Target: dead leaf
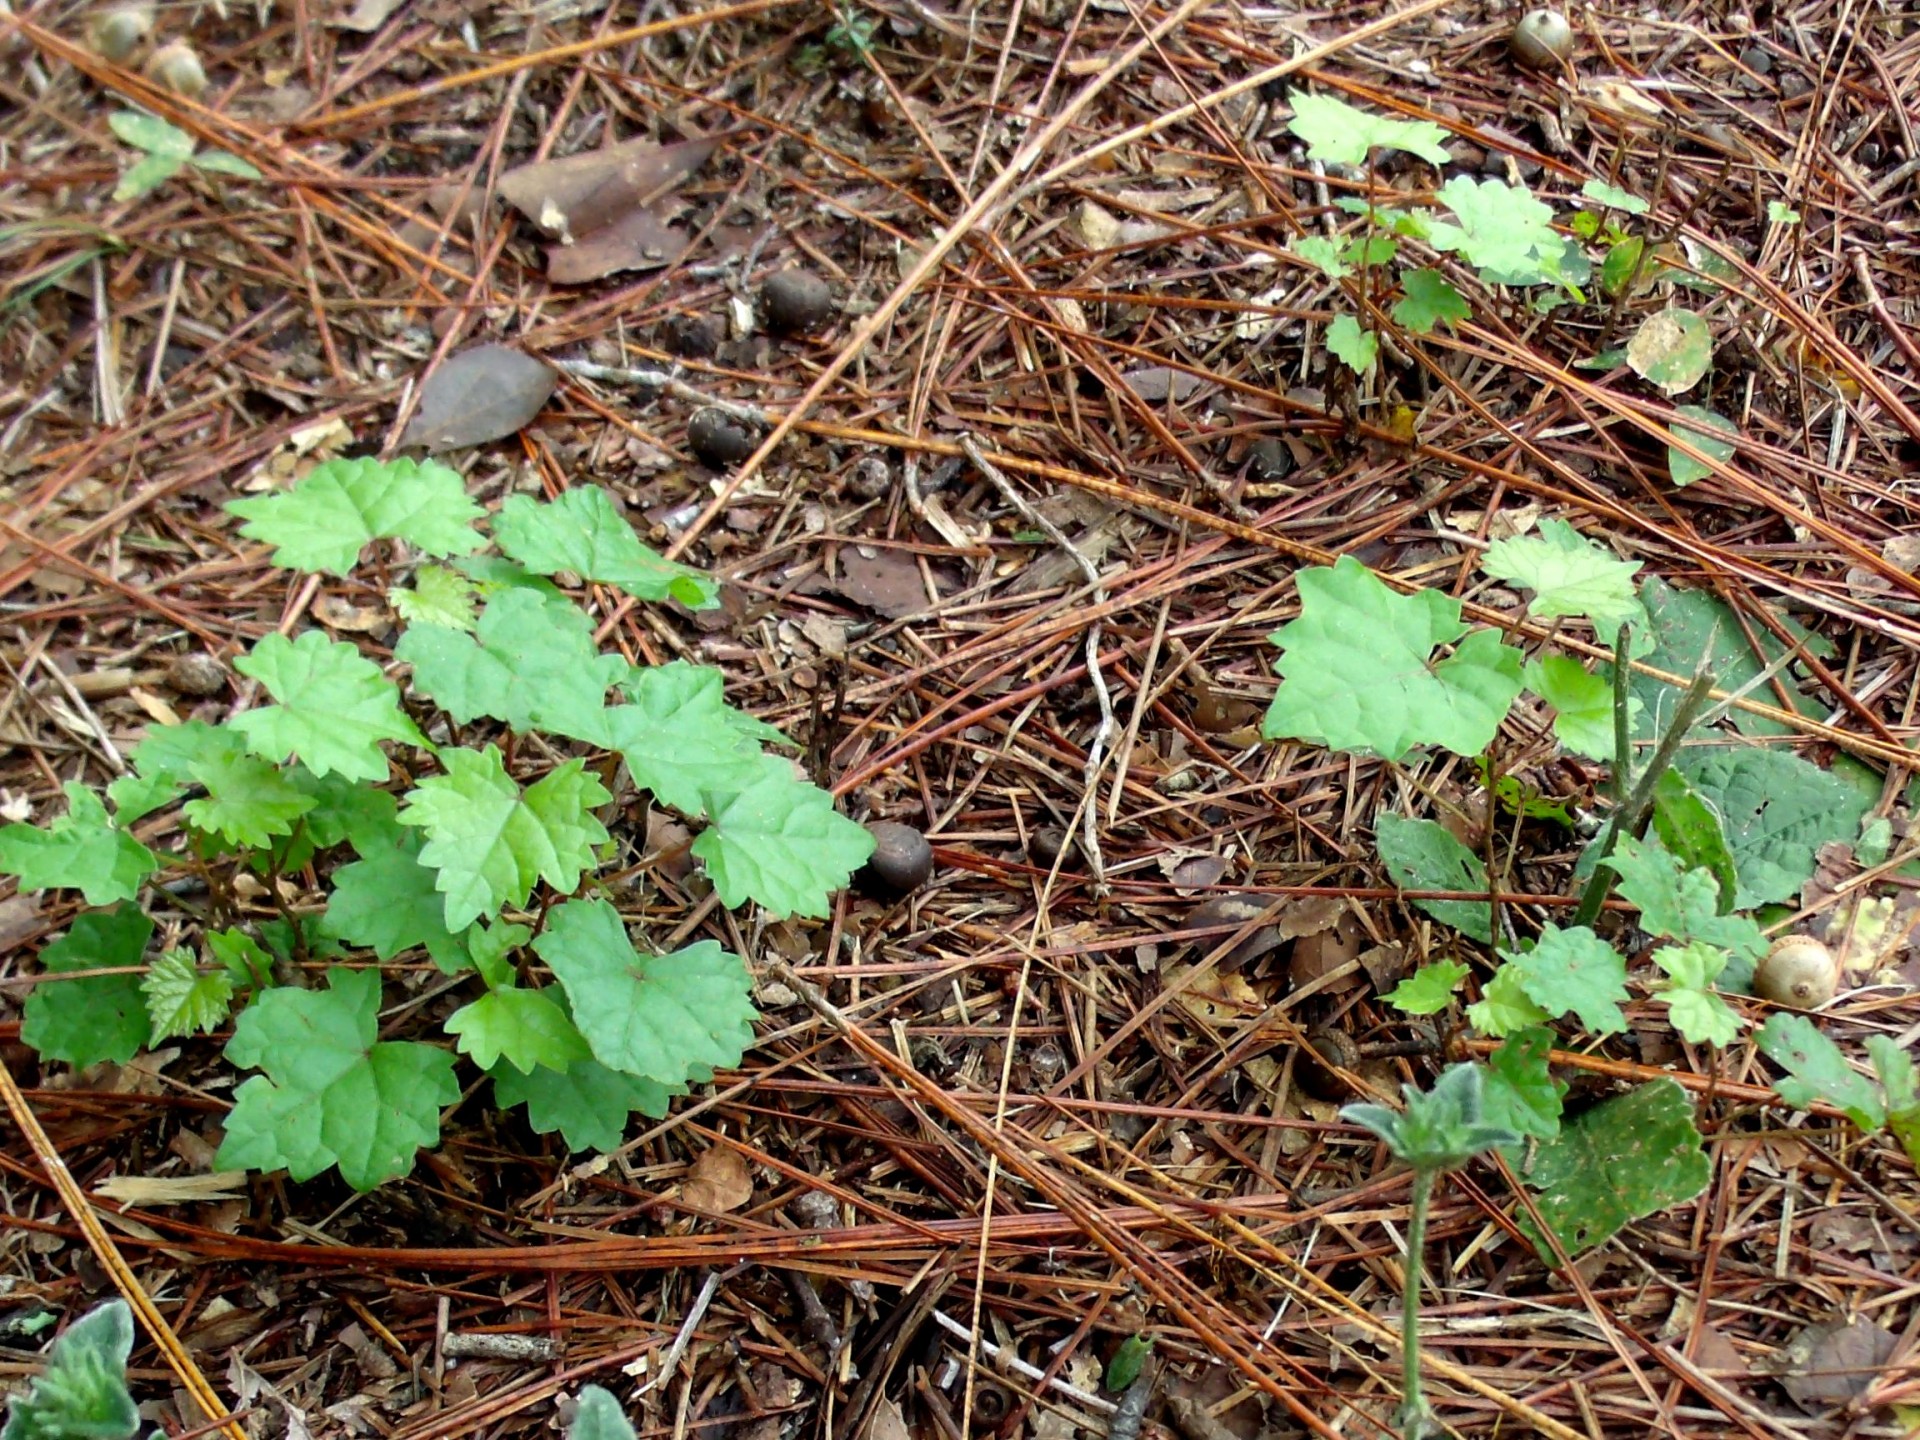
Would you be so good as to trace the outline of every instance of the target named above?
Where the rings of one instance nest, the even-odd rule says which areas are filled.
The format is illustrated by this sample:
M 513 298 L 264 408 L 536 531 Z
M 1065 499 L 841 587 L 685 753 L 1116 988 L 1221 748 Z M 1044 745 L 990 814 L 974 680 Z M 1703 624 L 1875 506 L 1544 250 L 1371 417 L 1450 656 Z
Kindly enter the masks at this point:
M 728 1213 L 746 1204 L 752 1198 L 753 1188 L 751 1173 L 745 1160 L 732 1147 L 717 1145 L 703 1152 L 694 1162 L 681 1188 L 681 1199 L 690 1207 L 712 1213 Z
M 406 0 L 358 0 L 352 9 L 330 22 L 335 27 L 362 33 L 369 33 L 376 30 L 401 8 Z
M 1805 1327 L 1790 1340 L 1778 1357 L 1780 1383 L 1794 1402 L 1810 1414 L 1818 1414 L 1848 1404 L 1866 1392 L 1892 1357 L 1898 1342 L 1890 1331 L 1863 1317 L 1847 1323 L 1816 1324 Z
M 1179 896 L 1189 896 L 1197 891 L 1215 885 L 1231 866 L 1231 861 L 1225 857 L 1175 849 L 1159 858 L 1159 867 Z
M 655 203 L 707 161 L 729 137 L 724 135 L 663 145 L 650 140 L 633 140 L 556 160 L 538 161 L 502 175 L 498 192 L 538 228 L 561 243 L 548 249 L 549 277 L 560 283 L 581 283 L 623 270 L 659 267 L 680 257 L 688 242 L 684 233 L 667 224 L 666 211 Z
M 892 1399 L 883 1398 L 875 1405 L 866 1434 L 867 1440 L 911 1440 L 912 1433 L 905 1421 L 900 1404 Z
M 1165 968 L 1162 978 L 1167 989 L 1175 991 L 1175 1003 L 1189 1014 L 1202 1021 L 1225 1024 L 1248 1019 L 1264 1008 L 1264 1003 L 1246 980 L 1236 973 L 1224 973 L 1217 968 L 1196 975 L 1196 965 L 1181 965 Z
M 421 386 L 418 408 L 401 439 L 402 447 L 421 446 L 433 452 L 481 444 L 516 433 L 535 417 L 552 393 L 558 381 L 558 373 L 543 361 L 506 346 L 484 343 L 449 356 Z
M 322 624 L 333 630 L 361 633 L 374 633 L 387 629 L 391 619 L 383 606 L 357 607 L 342 597 L 324 594 L 316 597 L 312 603 L 312 611 Z
M 166 1177 L 118 1176 L 109 1178 L 95 1187 L 94 1193 L 103 1198 L 138 1208 L 198 1203 L 235 1197 L 246 1192 L 246 1173 L 242 1171 L 222 1171 L 206 1174 Z
M 840 579 L 834 588 L 841 596 L 890 619 L 898 619 L 923 612 L 930 604 L 920 569 L 911 552 L 895 549 L 868 549 L 851 545 L 841 550 L 839 557 Z
M 1163 366 L 1146 366 L 1126 371 L 1120 377 L 1127 387 L 1142 399 L 1152 403 L 1162 403 L 1170 397 L 1176 402 L 1184 401 L 1200 386 L 1200 378 L 1187 371 Z

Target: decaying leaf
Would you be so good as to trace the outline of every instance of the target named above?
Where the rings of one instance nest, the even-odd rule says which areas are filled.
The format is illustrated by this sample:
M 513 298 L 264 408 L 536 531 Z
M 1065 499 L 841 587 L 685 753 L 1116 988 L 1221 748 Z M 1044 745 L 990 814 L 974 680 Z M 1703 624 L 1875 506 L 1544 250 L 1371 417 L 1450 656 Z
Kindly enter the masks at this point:
M 843 597 L 890 619 L 898 619 L 924 611 L 929 603 L 919 567 L 911 552 L 895 549 L 875 549 L 868 553 L 861 547 L 850 546 L 842 549 L 839 556 L 841 577 L 835 588 Z
M 751 1199 L 753 1188 L 751 1172 L 746 1162 L 736 1150 L 724 1145 L 715 1145 L 702 1153 L 694 1162 L 682 1187 L 681 1197 L 690 1207 L 714 1213 L 726 1213 L 738 1209 Z
M 485 343 L 452 355 L 429 376 L 421 388 L 418 407 L 401 440 L 402 447 L 420 446 L 434 452 L 480 444 L 516 433 L 539 412 L 557 384 L 558 374 L 543 361 L 506 346 Z
M 685 251 L 687 235 L 667 222 L 665 210 L 657 203 L 712 156 L 728 137 L 718 136 L 664 145 L 648 140 L 633 140 L 557 160 L 537 161 L 503 174 L 498 189 L 507 202 L 558 243 L 548 250 L 549 276 L 559 283 L 580 283 L 624 270 L 653 268 L 670 263 Z
M 1796 1404 L 1812 1415 L 1848 1404 L 1866 1391 L 1890 1360 L 1898 1343 L 1893 1333 L 1862 1316 L 1848 1323 L 1815 1324 L 1805 1327 L 1790 1340 L 1779 1355 L 1781 1385 Z

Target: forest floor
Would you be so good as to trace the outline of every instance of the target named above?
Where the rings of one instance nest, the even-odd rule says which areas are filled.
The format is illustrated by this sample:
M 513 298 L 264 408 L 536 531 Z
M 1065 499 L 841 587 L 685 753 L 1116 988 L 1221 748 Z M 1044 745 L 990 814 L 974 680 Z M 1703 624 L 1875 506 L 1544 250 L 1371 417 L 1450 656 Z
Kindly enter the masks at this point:
M 901 898 L 846 889 L 821 919 L 718 908 L 675 816 L 640 804 L 618 826 L 628 921 L 658 938 L 712 937 L 750 961 L 763 1020 L 743 1061 L 595 1156 L 498 1109 L 473 1071 L 410 1175 L 359 1195 L 340 1179 L 214 1173 L 235 1076 L 215 1032 L 75 1072 L 20 1039 L 37 953 L 75 919 L 74 893 L 0 894 L 0 1046 L 32 1123 L 5 1125 L 1 1372 L 33 1373 L 41 1318 L 139 1287 L 183 1347 L 135 1346 L 133 1392 L 172 1437 L 214 1428 L 206 1387 L 248 1435 L 447 1440 L 557 1430 L 583 1383 L 611 1388 L 642 1437 L 839 1437 L 1397 1435 L 1409 1173 L 1338 1107 L 1433 1081 L 1439 1056 L 1372 1053 L 1335 1085 L 1299 1060 L 1309 1028 L 1418 1052 L 1387 993 L 1416 968 L 1457 960 L 1480 995 L 1495 955 L 1396 887 L 1375 843 L 1378 816 L 1437 819 L 1487 859 L 1505 950 L 1567 912 L 1580 845 L 1613 801 L 1605 767 L 1568 752 L 1537 703 L 1516 707 L 1485 754 L 1527 814 L 1490 802 L 1473 757 L 1420 748 L 1395 759 L 1260 734 L 1283 626 L 1303 613 L 1297 573 L 1348 555 L 1397 585 L 1455 597 L 1524 650 L 1600 658 L 1615 636 L 1541 614 L 1476 567 L 1490 542 L 1566 521 L 1698 624 L 1693 654 L 1654 616 L 1675 672 L 1706 663 L 1727 698 L 1702 743 L 1799 756 L 1863 795 L 1759 922 L 1841 941 L 1870 893 L 1912 924 L 1907 753 L 1920 699 L 1920 16 L 1891 0 L 1582 8 L 1563 65 L 1517 64 L 1511 4 L 954 3 L 462 6 L 438 0 L 167 5 L 151 19 L 61 0 L 0 15 L 0 802 L 13 822 L 64 814 L 63 781 L 108 782 L 150 726 L 230 715 L 246 695 L 232 661 L 269 632 L 321 628 L 387 664 L 395 633 L 384 550 L 344 579 L 278 570 L 223 506 L 286 485 L 329 456 L 390 454 L 412 420 L 479 501 L 603 485 L 651 545 L 724 581 L 718 610 L 588 601 L 627 656 L 719 666 L 731 700 L 788 734 L 852 820 L 907 822 L 932 840 L 933 876 Z M 1558 1027 L 1568 1115 L 1665 1076 L 1690 1097 L 1710 1180 L 1565 1264 L 1528 1243 L 1511 1170 L 1489 1156 L 1441 1181 L 1425 1238 L 1427 1388 L 1447 1434 L 1891 1436 L 1920 1409 L 1920 1183 L 1895 1136 L 1781 1102 L 1751 1035 L 1717 1046 L 1677 1036 L 1619 901 L 1600 924 L 1634 966 L 1620 1034 Z M 1459 176 L 1531 191 L 1595 271 L 1567 288 L 1496 284 L 1441 246 L 1407 242 L 1471 307 L 1420 334 L 1352 198 L 1421 207 Z M 1319 160 L 1288 121 L 1305 94 L 1440 127 L 1446 165 L 1384 149 L 1359 166 Z M 1870 1033 L 1910 1046 L 1920 1025 L 1903 929 L 1817 1018 L 1855 1064 Z M 1684 385 L 1612 351 L 1673 306 L 1704 320 L 1711 370 Z M 386 963 L 389 1037 L 453 1008 L 460 986 L 413 950 Z M 633 141 L 571 195 L 510 207 L 515 167 Z M 1738 433 L 1677 486 L 1665 429 L 1675 404 L 1710 408 Z M 422 384 L 452 355 L 493 342 L 559 368 L 486 374 L 451 399 Z M 193 137 L 199 161 L 128 181 L 142 109 Z M 823 309 L 768 305 L 768 277 L 797 267 L 826 282 Z M 1153 1342 L 1126 1415 L 1107 1366 L 1131 1336 Z M 153 81 L 183 66 L 183 41 L 209 82 L 195 101 Z M 1435 1017 L 1441 1046 L 1476 1052 L 1457 1007 Z M 1379 355 L 1349 367 L 1355 314 Z M 78 1185 L 62 1195 L 32 1130 Z

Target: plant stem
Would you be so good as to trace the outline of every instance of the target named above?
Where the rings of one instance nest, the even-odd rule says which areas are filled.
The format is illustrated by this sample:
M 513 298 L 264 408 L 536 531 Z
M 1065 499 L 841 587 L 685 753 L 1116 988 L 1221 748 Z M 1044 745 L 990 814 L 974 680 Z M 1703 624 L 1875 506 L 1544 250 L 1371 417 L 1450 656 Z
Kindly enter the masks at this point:
M 1637 837 L 1644 832 L 1660 776 L 1665 772 L 1712 690 L 1712 674 L 1704 669 L 1698 672 L 1677 706 L 1671 722 L 1646 769 L 1640 774 L 1625 805 L 1615 809 L 1604 837 L 1595 868 L 1589 878 L 1571 924 L 1589 927 L 1598 916 L 1617 876 L 1605 863 L 1623 832 Z
M 1425 1230 L 1428 1210 L 1437 1172 L 1427 1167 L 1417 1167 L 1413 1170 L 1403 1288 L 1402 1340 L 1403 1354 L 1403 1397 L 1400 1418 L 1404 1440 L 1424 1440 L 1438 1431 L 1423 1394 L 1419 1329 Z
M 1630 673 L 1628 655 L 1630 625 L 1623 623 L 1617 633 L 1614 657 L 1613 692 L 1613 713 L 1616 750 L 1611 778 L 1611 789 L 1617 810 L 1625 807 L 1630 788 L 1632 765 L 1630 712 Z

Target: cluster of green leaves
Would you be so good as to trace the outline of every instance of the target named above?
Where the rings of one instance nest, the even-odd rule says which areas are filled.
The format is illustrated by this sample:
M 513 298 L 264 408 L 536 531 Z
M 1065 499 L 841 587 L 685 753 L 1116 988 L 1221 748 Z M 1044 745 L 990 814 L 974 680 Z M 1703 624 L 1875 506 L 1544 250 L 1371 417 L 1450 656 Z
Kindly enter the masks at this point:
M 129 1306 L 117 1298 L 96 1307 L 71 1325 L 54 1343 L 45 1368 L 24 1392 L 11 1396 L 5 1426 L 0 1428 L 0 1440 L 126 1440 L 139 1429 L 139 1415 L 126 1382 L 126 1364 L 132 1349 L 133 1329 Z
M 47 825 L 0 828 L 0 867 L 27 889 L 74 888 L 90 907 L 41 956 L 47 977 L 27 1000 L 21 1036 L 44 1056 L 77 1066 L 129 1059 L 140 1047 L 234 1023 L 226 1058 L 255 1073 L 237 1088 L 219 1164 L 309 1177 L 331 1167 L 362 1190 L 407 1172 L 418 1149 L 438 1143 L 440 1109 L 460 1097 L 454 1051 L 490 1075 L 501 1106 L 525 1105 L 531 1126 L 579 1148 L 613 1148 L 631 1111 L 662 1115 L 671 1097 L 741 1059 L 755 1016 L 745 964 L 708 940 L 663 957 L 635 950 L 620 915 L 590 878 L 618 850 L 598 812 L 615 798 L 583 755 L 526 765 L 571 743 L 617 755 L 636 784 L 704 828 L 692 846 L 725 905 L 756 902 L 774 915 L 816 915 L 871 851 L 872 839 L 778 753 L 781 735 L 726 703 L 719 672 L 683 663 L 639 668 L 596 647 L 592 622 L 546 578 L 564 571 L 647 600 L 717 605 L 713 580 L 647 550 L 603 490 L 580 486 L 551 503 L 515 496 L 492 519 L 493 556 L 459 474 L 436 462 L 340 460 L 320 464 L 290 492 L 234 502 L 248 536 L 275 546 L 275 564 L 346 574 L 373 540 L 401 540 L 428 558 L 391 600 L 408 624 L 394 654 L 411 669 L 412 711 L 395 682 L 357 648 L 316 631 L 268 635 L 235 664 L 270 700 L 217 726 L 195 721 L 151 730 L 104 798 L 69 784 L 67 814 Z M 478 992 L 445 1022 L 454 1047 L 379 1038 L 383 963 L 417 949 L 450 975 L 471 972 Z M 157 876 L 180 866 L 209 876 L 215 914 L 198 939 L 148 960 L 153 923 L 137 902 Z M 234 924 L 232 876 L 243 868 L 278 877 L 312 866 L 328 875 L 325 912 L 313 920 Z M 163 857 L 134 834 L 134 823 L 177 805 L 184 848 Z M 436 741 L 472 726 L 544 737 L 512 763 L 499 745 Z M 274 984 L 275 958 L 333 961 L 323 989 Z M 389 789 L 398 748 L 406 781 Z
M 1483 286 L 1545 287 L 1535 306 L 1545 310 L 1565 299 L 1581 301 L 1596 269 L 1584 243 L 1602 248 L 1597 281 L 1607 296 L 1639 295 L 1660 285 L 1717 289 L 1724 265 L 1693 267 L 1651 251 L 1646 240 L 1612 218 L 1616 213 L 1629 223 L 1649 210 L 1646 201 L 1606 181 L 1588 181 L 1581 194 L 1599 208 L 1573 211 L 1562 233 L 1552 205 L 1523 187 L 1503 180 L 1455 176 L 1434 191 L 1435 209 L 1396 208 L 1346 196 L 1335 203 L 1366 221 L 1361 233 L 1352 237 L 1304 236 L 1291 243 L 1293 252 L 1337 282 L 1364 271 L 1393 275 L 1399 293 L 1387 309 L 1395 324 L 1419 336 L 1470 318 L 1472 305 L 1445 273 L 1429 264 L 1394 268 L 1406 241 L 1470 266 Z M 1314 160 L 1359 168 L 1384 151 L 1407 153 L 1438 167 L 1449 163 L 1445 129 L 1431 122 L 1394 120 L 1359 109 L 1335 96 L 1293 93 L 1291 130 Z M 1579 363 L 1606 370 L 1624 363 L 1670 398 L 1694 389 L 1710 370 L 1714 344 L 1704 316 L 1672 303 L 1643 318 L 1625 345 Z M 1739 432 L 1735 422 L 1703 405 L 1679 405 L 1669 423 L 1668 464 L 1676 486 L 1695 484 L 1732 457 Z M 1327 328 L 1328 350 L 1358 375 L 1369 371 L 1378 357 L 1379 338 L 1352 313 L 1340 313 Z
M 1626 714 L 1617 716 L 1613 676 L 1552 652 L 1529 659 L 1489 628 L 1470 629 L 1457 602 L 1430 590 L 1400 595 L 1353 559 L 1299 573 L 1300 617 L 1273 633 L 1281 678 L 1263 733 L 1400 759 L 1421 745 L 1475 757 L 1491 743 L 1515 700 L 1527 690 L 1551 708 L 1554 736 L 1568 751 L 1617 765 L 1616 721 L 1636 740 L 1655 739 L 1674 719 L 1670 690 L 1636 676 L 1626 688 Z M 1820 845 L 1857 834 L 1875 793 L 1780 749 L 1696 747 L 1654 778 L 1649 833 L 1623 836 L 1607 857 L 1592 844 L 1576 873 L 1604 864 L 1654 940 L 1647 993 L 1666 1006 L 1672 1027 L 1690 1042 L 1725 1047 L 1741 1037 L 1747 1021 L 1725 997 L 1745 992 L 1767 945 L 1751 910 L 1793 898 L 1812 875 Z M 1497 949 L 1501 962 L 1464 1015 L 1478 1033 L 1505 1041 L 1486 1074 L 1487 1114 L 1535 1142 L 1511 1157 L 1526 1177 L 1587 1176 L 1540 1205 L 1566 1249 L 1596 1243 L 1635 1215 L 1688 1198 L 1706 1178 L 1691 1120 L 1660 1149 L 1665 1169 L 1624 1198 L 1603 1171 L 1574 1163 L 1581 1152 L 1627 1152 L 1641 1123 L 1678 1121 L 1685 1094 L 1632 1092 L 1582 1118 L 1577 1134 L 1561 1130 L 1557 1090 L 1545 1071 L 1552 1024 L 1568 1021 L 1592 1037 L 1626 1030 L 1627 960 L 1587 925 L 1550 925 L 1532 942 Z M 1482 571 L 1525 592 L 1533 618 L 1586 623 L 1607 639 L 1626 627 L 1653 665 L 1683 673 L 1707 667 L 1729 688 L 1754 680 L 1786 655 L 1783 645 L 1755 656 L 1732 612 L 1715 598 L 1636 581 L 1636 569 L 1552 520 L 1536 534 L 1494 542 L 1482 557 Z M 1436 821 L 1381 814 L 1376 842 L 1392 879 L 1406 890 L 1491 891 L 1486 861 Z M 1885 1100 L 1863 1079 L 1801 1037 L 1793 1054 L 1816 1056 L 1802 1089 L 1784 1081 L 1783 1098 L 1818 1093 L 1868 1124 L 1916 1125 L 1907 1071 L 1888 1061 L 1879 1081 Z M 1408 1014 L 1437 1014 L 1455 1004 L 1469 967 L 1444 959 L 1409 976 L 1387 999 Z M 1485 900 L 1420 898 L 1412 903 L 1471 938 L 1493 945 L 1492 909 Z M 1516 813 L 1550 813 L 1515 781 L 1495 797 Z M 1735 714 L 1735 724 L 1759 735 L 1778 728 L 1763 718 Z
M 138 111 L 120 111 L 109 118 L 109 126 L 120 140 L 144 153 L 123 172 L 112 195 L 118 202 L 146 195 L 186 168 L 249 180 L 261 179 L 260 172 L 248 162 L 222 151 L 199 151 L 193 136 L 158 117 Z

